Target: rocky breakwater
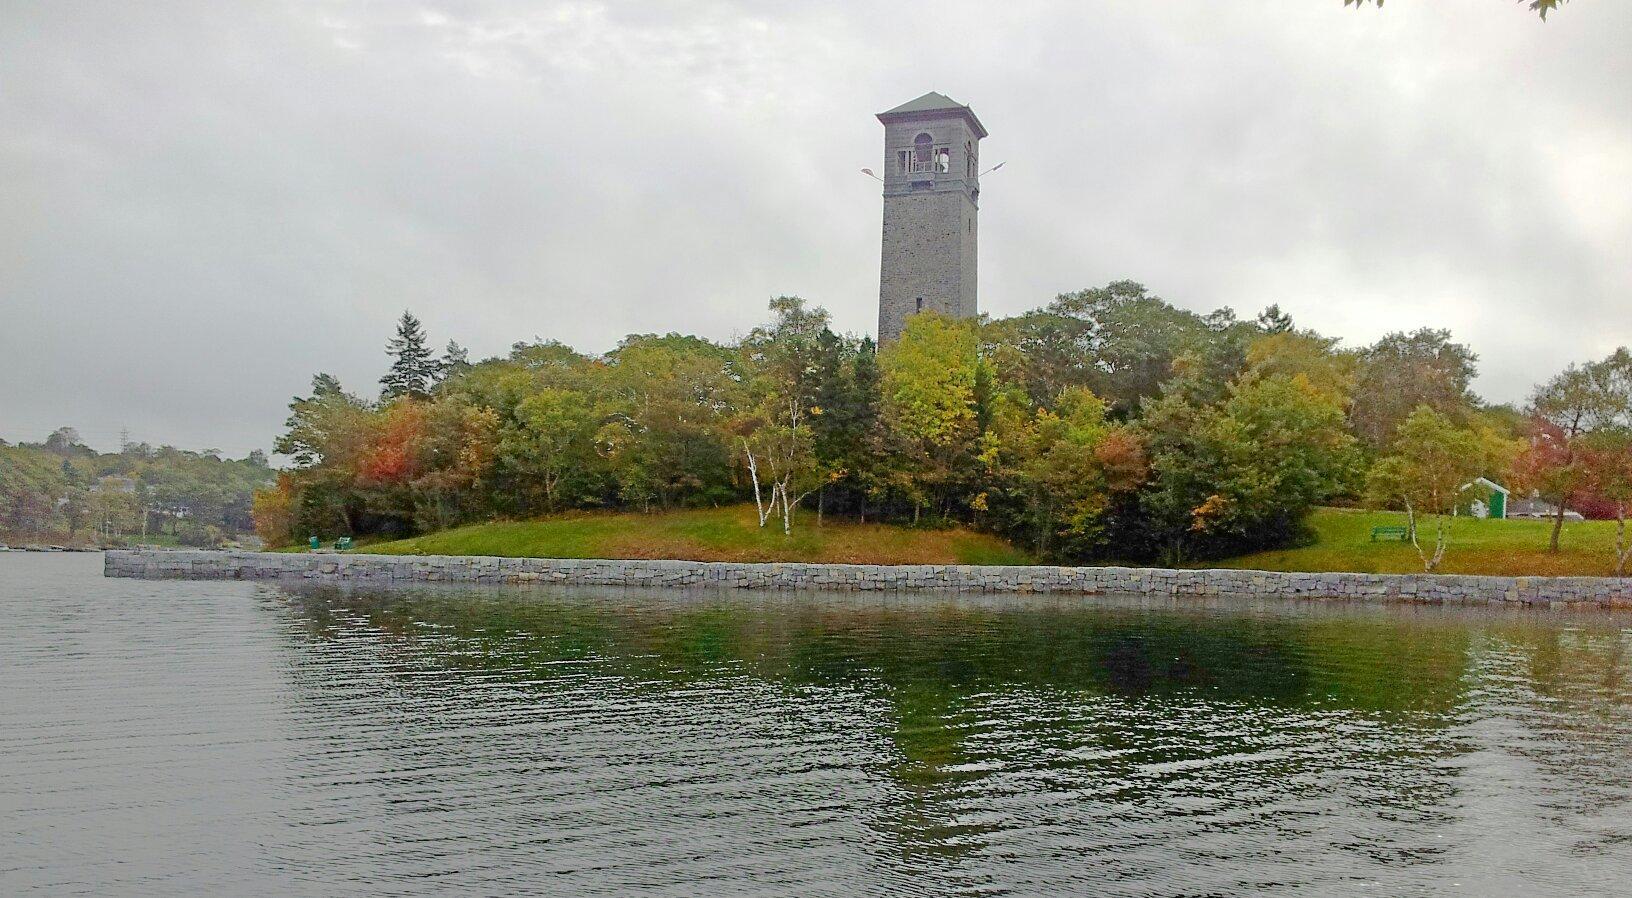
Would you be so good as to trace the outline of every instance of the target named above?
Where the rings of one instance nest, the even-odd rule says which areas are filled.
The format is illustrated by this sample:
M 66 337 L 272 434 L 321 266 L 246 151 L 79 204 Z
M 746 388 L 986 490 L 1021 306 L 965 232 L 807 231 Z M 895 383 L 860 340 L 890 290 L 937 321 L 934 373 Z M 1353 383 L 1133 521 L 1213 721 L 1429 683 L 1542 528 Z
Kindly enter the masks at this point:
M 928 591 L 974 593 L 1128 594 L 1165 597 L 1241 596 L 1267 598 L 1506 606 L 1632 608 L 1632 579 L 1577 577 L 1513 577 L 1407 574 L 1319 573 L 1107 567 L 924 565 L 891 566 L 796 563 L 749 563 L 649 560 L 500 558 L 472 556 L 413 556 L 187 551 L 111 550 L 105 553 L 106 576 L 157 579 L 295 580 L 366 585 L 387 585 L 435 582 L 482 584 L 559 584 L 604 586 L 845 591 Z

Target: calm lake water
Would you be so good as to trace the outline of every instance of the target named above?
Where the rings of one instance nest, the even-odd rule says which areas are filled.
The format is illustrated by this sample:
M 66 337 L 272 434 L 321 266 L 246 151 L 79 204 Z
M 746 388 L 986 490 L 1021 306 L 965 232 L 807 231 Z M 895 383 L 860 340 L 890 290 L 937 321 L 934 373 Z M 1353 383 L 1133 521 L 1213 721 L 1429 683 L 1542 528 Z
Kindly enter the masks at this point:
M 0 893 L 72 894 L 1031 895 L 1357 894 L 1626 895 L 1632 883 L 1632 620 L 1625 616 L 1450 612 L 1434 609 L 1236 604 L 1177 608 L 1106 601 L 506 591 L 295 592 L 259 583 L 103 580 L 100 556 L 46 556 L 0 554 Z

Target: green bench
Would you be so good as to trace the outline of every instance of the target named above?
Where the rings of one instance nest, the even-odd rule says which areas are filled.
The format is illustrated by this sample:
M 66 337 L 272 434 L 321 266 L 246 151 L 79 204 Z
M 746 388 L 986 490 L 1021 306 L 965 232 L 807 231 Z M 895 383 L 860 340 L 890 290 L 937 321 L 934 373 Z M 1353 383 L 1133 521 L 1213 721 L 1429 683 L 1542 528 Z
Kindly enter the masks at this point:
M 1407 541 L 1409 534 L 1408 526 L 1378 526 L 1371 529 L 1371 541 L 1375 542 L 1381 539 L 1393 539 L 1401 541 Z
M 349 550 L 352 546 L 353 541 L 350 536 L 339 538 L 334 544 L 334 549 L 341 551 Z

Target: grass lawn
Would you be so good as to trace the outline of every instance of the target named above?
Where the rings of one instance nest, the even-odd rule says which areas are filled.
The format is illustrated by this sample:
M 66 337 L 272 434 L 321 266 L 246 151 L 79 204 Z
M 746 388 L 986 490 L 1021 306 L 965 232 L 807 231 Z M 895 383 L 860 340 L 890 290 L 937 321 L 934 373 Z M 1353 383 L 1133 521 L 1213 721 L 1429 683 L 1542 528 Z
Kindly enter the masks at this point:
M 1459 518 L 1452 523 L 1451 543 L 1439 572 L 1449 573 L 1510 575 L 1607 576 L 1613 574 L 1614 521 L 1565 522 L 1559 554 L 1548 553 L 1551 522 L 1528 520 L 1486 520 Z M 1421 572 L 1423 566 L 1409 542 L 1371 541 L 1370 532 L 1374 526 L 1404 526 L 1404 514 L 1319 508 L 1310 521 L 1319 538 L 1309 547 L 1257 553 L 1199 566 L 1289 571 L 1345 571 L 1391 573 Z M 1422 527 L 1423 545 L 1431 551 L 1432 524 Z
M 537 520 L 472 525 L 398 541 L 359 545 L 361 551 L 385 554 L 425 554 L 576 558 L 640 558 L 754 562 L 785 561 L 876 564 L 1032 564 L 1031 556 L 996 537 L 963 529 L 916 529 L 880 524 L 861 524 L 829 518 L 818 528 L 815 514 L 803 511 L 795 519 L 791 536 L 782 535 L 780 518 L 760 529 L 754 508 L 741 505 L 724 508 L 689 510 L 649 514 L 617 513 L 574 513 Z
M 883 564 L 1034 564 L 1029 554 L 993 536 L 959 528 L 921 529 L 829 519 L 819 528 L 812 512 L 800 513 L 791 536 L 783 537 L 778 520 L 761 529 L 752 506 L 647 513 L 577 512 L 536 520 L 474 525 L 398 541 L 357 544 L 357 551 L 375 553 L 580 558 L 654 558 L 758 562 L 787 561 Z M 1611 575 L 1614 522 L 1566 522 L 1558 555 L 1547 552 L 1550 521 L 1456 519 L 1452 525 L 1452 542 L 1439 572 L 1511 575 Z M 1318 508 L 1310 521 L 1318 539 L 1311 546 L 1258 553 L 1196 566 L 1291 571 L 1421 572 L 1421 562 L 1409 543 L 1391 540 L 1371 542 L 1372 527 L 1404 525 L 1403 514 Z

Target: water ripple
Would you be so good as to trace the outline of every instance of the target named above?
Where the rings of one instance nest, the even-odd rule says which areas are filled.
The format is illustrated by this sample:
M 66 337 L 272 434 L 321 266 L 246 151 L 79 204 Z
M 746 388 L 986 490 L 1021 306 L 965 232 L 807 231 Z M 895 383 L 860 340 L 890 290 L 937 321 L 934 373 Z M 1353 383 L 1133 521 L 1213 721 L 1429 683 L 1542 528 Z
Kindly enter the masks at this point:
M 1632 872 L 1632 634 L 1627 618 L 1245 603 L 1198 607 L 1142 601 L 428 590 L 392 592 L 290 591 L 263 584 L 102 580 L 95 557 L 9 555 L 0 564 L 0 893 L 439 895 L 466 894 L 803 896 L 1624 894 Z

